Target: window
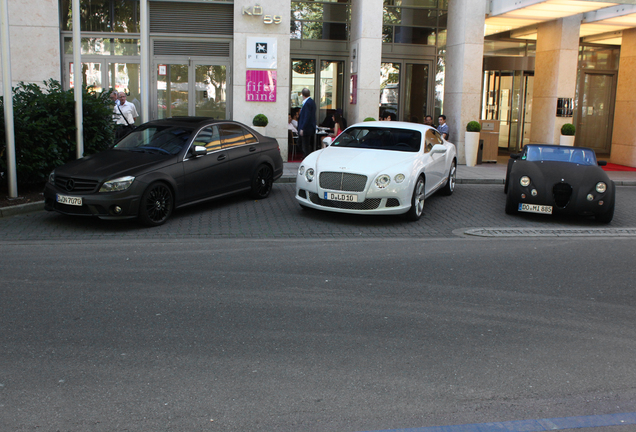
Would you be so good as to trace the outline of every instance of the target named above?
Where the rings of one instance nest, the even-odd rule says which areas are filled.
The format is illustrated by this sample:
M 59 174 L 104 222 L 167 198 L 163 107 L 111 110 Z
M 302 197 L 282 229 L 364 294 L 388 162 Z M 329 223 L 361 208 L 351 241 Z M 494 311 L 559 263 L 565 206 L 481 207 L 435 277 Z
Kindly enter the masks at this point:
M 323 1 L 292 1 L 291 12 L 290 33 L 292 39 L 336 40 L 348 40 L 349 36 L 350 12 L 350 0 L 327 0 Z
M 239 125 L 235 124 L 223 124 L 219 126 L 220 132 L 222 139 L 222 148 L 230 148 L 238 146 L 245 144 L 245 132 L 243 128 Z
M 199 132 L 197 136 L 194 140 L 193 144 L 206 147 L 208 153 L 221 149 L 221 140 L 219 132 L 217 126 L 211 126 L 205 128 Z
M 390 43 L 442 46 L 446 45 L 445 31 L 447 24 L 447 1 L 429 0 L 384 0 L 383 29 L 383 42 Z
M 139 33 L 140 4 L 138 0 L 80 0 L 80 13 L 81 31 L 91 32 Z M 72 0 L 60 0 L 60 25 L 62 31 L 72 31 Z
M 437 144 L 442 144 L 442 140 L 438 132 L 432 129 L 430 129 L 426 131 L 425 138 L 425 153 L 426 153 L 430 152 L 433 146 Z

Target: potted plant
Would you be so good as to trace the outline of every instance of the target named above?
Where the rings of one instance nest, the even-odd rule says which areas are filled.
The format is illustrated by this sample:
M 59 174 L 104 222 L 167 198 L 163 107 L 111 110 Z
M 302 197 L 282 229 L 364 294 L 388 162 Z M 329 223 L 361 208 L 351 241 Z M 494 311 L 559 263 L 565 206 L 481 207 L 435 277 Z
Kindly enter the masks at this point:
M 477 165 L 477 158 L 479 146 L 479 142 L 481 126 L 478 121 L 471 121 L 466 125 L 465 139 L 464 144 L 465 142 L 466 165 L 470 167 Z
M 253 119 L 253 129 L 260 133 L 261 135 L 265 135 L 266 133 L 266 127 L 268 123 L 268 117 L 263 114 L 257 114 Z
M 567 146 L 574 146 L 575 136 L 575 126 L 570 123 L 565 123 L 561 128 L 560 145 Z
M 376 121 L 376 119 L 372 117 L 367 117 L 363 120 L 364 122 L 371 121 Z

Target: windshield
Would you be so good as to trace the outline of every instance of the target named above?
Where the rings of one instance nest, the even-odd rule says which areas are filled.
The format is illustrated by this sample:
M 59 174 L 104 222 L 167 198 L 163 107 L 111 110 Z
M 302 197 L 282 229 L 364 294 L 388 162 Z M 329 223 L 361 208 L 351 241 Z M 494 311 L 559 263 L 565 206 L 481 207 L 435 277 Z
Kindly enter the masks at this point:
M 524 149 L 521 159 L 529 161 L 555 161 L 575 163 L 581 165 L 597 165 L 595 154 L 593 150 L 585 148 L 581 148 L 553 146 L 527 145 Z
M 176 155 L 186 146 L 193 132 L 193 129 L 179 126 L 168 125 L 164 126 L 158 126 L 154 125 L 145 127 L 141 126 L 123 138 L 115 147 L 117 149 L 140 152 Z
M 337 139 L 333 142 L 332 147 L 366 148 L 373 149 L 410 152 L 417 152 L 420 150 L 422 137 L 420 132 L 416 130 L 375 127 L 357 127 L 348 129 L 339 135 Z

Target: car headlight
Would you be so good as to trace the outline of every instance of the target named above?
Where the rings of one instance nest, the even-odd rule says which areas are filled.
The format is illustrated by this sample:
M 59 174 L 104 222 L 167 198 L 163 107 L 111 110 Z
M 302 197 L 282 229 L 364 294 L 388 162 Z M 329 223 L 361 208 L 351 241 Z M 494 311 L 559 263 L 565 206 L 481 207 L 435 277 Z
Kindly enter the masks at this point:
M 391 180 L 389 175 L 383 174 L 379 176 L 378 176 L 375 181 L 376 186 L 381 189 L 385 188 L 389 185 Z
M 528 176 L 524 176 L 520 178 L 520 185 L 524 187 L 530 186 L 529 185 L 531 181 L 529 177 Z
M 134 181 L 135 177 L 131 176 L 127 176 L 125 177 L 118 178 L 106 182 L 100 187 L 99 192 L 108 192 L 123 191 L 129 188 Z
M 394 179 L 396 182 L 397 183 L 402 183 L 405 179 L 405 175 L 403 174 L 397 174 L 394 178 Z
M 312 168 L 308 168 L 305 173 L 305 177 L 308 182 L 312 182 L 314 178 L 314 169 Z
M 305 167 L 301 165 L 299 168 L 298 174 L 302 176 L 303 175 L 305 171 Z
M 48 181 L 51 184 L 55 184 L 55 171 L 53 171 L 49 174 Z
M 602 182 L 598 182 L 595 188 L 598 193 L 602 193 L 606 192 L 607 188 L 607 187 L 606 183 Z

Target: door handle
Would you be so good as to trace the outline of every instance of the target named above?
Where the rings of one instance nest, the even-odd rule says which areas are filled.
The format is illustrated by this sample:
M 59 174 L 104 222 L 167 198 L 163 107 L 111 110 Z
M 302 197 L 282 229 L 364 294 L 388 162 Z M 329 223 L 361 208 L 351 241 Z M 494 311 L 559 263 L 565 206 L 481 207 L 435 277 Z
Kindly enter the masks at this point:
M 253 152 L 257 150 L 256 149 L 255 147 L 250 147 L 249 150 L 249 152 Z
M 225 160 L 227 157 L 227 155 L 223 154 L 221 155 L 219 155 L 217 159 L 219 161 Z

